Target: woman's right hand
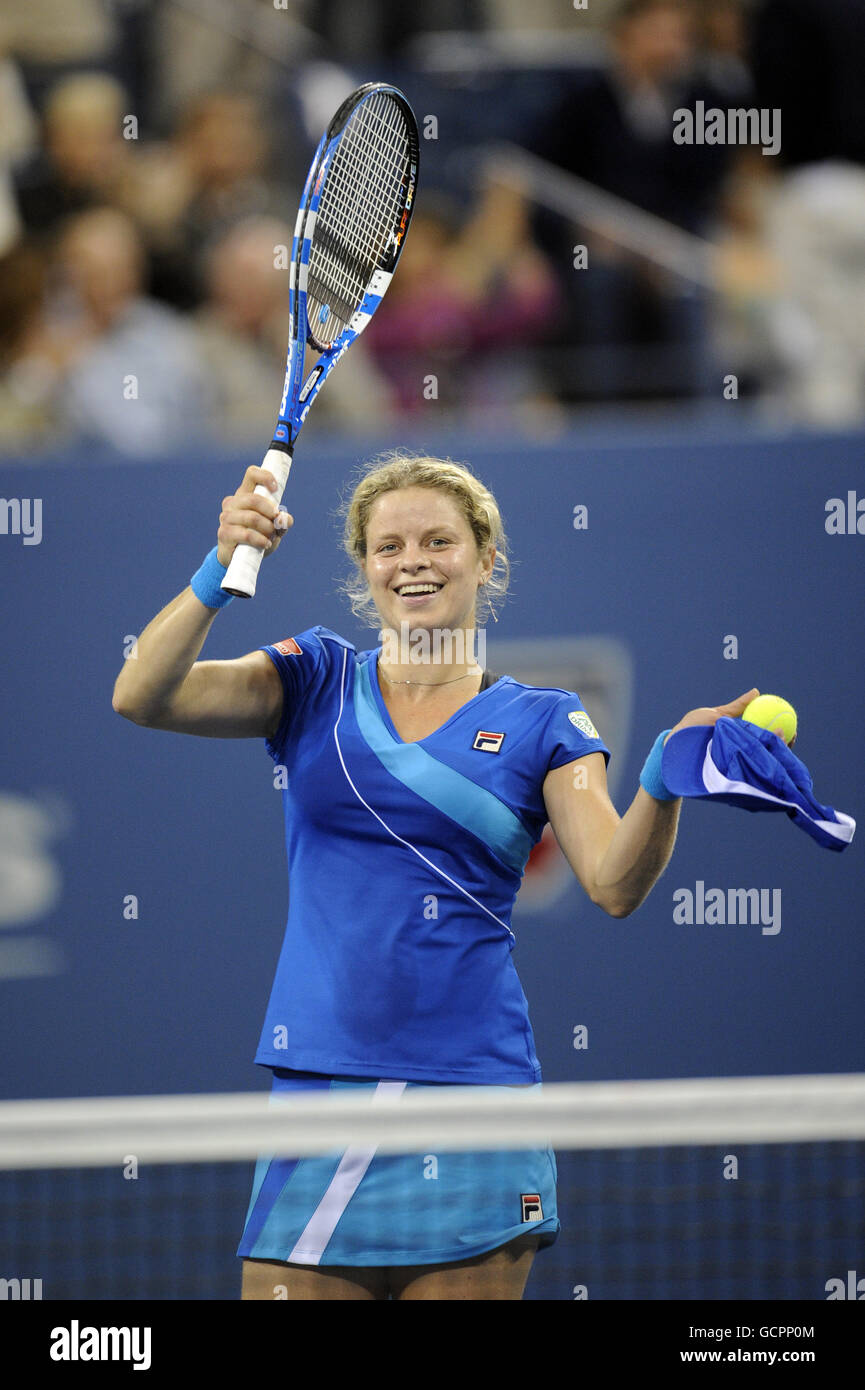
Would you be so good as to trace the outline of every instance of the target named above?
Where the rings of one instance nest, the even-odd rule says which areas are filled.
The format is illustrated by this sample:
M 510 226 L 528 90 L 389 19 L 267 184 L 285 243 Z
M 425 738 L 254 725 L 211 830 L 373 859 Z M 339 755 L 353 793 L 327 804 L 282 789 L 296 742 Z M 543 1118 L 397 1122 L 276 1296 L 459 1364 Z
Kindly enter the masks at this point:
M 238 544 L 249 544 L 261 550 L 265 556 L 273 554 L 278 547 L 285 533 L 293 524 L 293 517 L 278 505 L 272 496 L 255 493 L 255 487 L 263 485 L 271 492 L 277 488 L 277 482 L 269 471 L 257 466 L 249 466 L 236 494 L 223 499 L 218 532 L 217 559 L 226 569 Z

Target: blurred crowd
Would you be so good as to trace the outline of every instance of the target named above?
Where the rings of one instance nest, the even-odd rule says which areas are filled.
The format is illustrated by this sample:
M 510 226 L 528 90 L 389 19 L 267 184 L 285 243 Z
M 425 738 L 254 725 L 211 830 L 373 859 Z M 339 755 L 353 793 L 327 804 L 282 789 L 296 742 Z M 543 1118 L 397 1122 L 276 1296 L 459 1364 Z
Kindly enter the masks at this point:
M 751 398 L 786 421 L 845 427 L 865 420 L 865 3 L 855 0 L 595 0 L 584 8 L 546 0 L 317 0 L 33 0 L 0 20 L 0 450 L 46 449 L 69 437 L 129 453 L 161 454 L 198 439 L 266 445 L 281 392 L 287 334 L 287 248 L 308 158 L 322 128 L 347 90 L 370 77 L 397 81 L 413 100 L 421 126 L 421 193 L 399 272 L 373 324 L 332 375 L 314 413 L 318 428 L 374 433 L 401 421 L 435 418 L 527 429 L 552 428 L 578 406 L 731 398 Z M 779 154 L 751 146 L 674 143 L 674 111 L 704 107 L 781 110 Z M 574 182 L 615 196 L 619 214 L 608 219 L 575 201 L 566 214 L 541 192 L 484 167 L 482 152 L 505 141 L 520 146 Z M 635 240 L 628 212 L 653 214 L 661 240 L 705 249 L 708 271 L 697 276 Z

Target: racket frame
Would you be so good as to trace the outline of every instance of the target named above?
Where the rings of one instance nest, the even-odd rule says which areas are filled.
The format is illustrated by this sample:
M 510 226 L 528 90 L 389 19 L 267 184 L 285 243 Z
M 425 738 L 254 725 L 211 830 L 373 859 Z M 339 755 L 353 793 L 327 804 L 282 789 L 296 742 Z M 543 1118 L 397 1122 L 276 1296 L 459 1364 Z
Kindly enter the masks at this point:
M 369 322 L 387 290 L 404 245 L 414 207 L 419 163 L 419 137 L 414 115 L 404 93 L 389 84 L 367 83 L 350 94 L 338 109 L 318 145 L 307 176 L 295 224 L 289 272 L 289 337 L 285 378 L 277 425 L 261 466 L 275 475 L 276 491 L 259 484 L 254 491 L 280 503 L 288 480 L 296 442 L 310 409 L 331 371 Z M 384 266 L 373 271 L 363 299 L 334 343 L 323 347 L 316 339 L 307 313 L 307 280 L 313 234 L 327 174 L 348 120 L 359 106 L 375 94 L 388 94 L 399 103 L 405 116 L 409 143 L 409 166 L 404 206 L 399 229 Z M 243 543 L 237 545 L 220 588 L 238 597 L 253 597 L 264 551 Z M 307 340 L 321 354 L 304 379 L 304 368 Z

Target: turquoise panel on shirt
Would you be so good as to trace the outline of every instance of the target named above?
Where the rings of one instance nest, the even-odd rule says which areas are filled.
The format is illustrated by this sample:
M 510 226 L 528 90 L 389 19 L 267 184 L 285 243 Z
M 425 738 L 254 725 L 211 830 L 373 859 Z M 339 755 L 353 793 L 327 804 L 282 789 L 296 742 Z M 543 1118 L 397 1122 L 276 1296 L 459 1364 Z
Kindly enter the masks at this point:
M 533 842 L 519 818 L 493 794 L 435 758 L 417 744 L 396 742 L 386 727 L 376 703 L 366 662 L 355 666 L 354 695 L 354 711 L 360 731 L 367 744 L 391 774 L 417 795 L 485 842 L 507 866 L 521 876 Z

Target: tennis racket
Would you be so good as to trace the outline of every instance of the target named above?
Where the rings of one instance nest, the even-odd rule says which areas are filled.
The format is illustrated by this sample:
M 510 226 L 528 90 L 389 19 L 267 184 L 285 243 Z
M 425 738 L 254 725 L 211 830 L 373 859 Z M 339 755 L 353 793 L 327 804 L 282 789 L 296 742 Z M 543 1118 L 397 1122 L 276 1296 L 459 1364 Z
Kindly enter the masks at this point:
M 277 492 L 260 485 L 254 491 L 280 501 L 287 483 L 297 438 L 309 411 L 330 372 L 370 320 L 388 288 L 405 241 L 415 201 L 419 159 L 419 141 L 415 117 L 404 95 L 391 85 L 372 83 L 360 87 L 341 105 L 320 142 L 308 174 L 295 224 L 289 278 L 289 342 L 284 389 L 273 439 L 261 465 L 277 479 Z M 244 543 L 235 548 L 221 587 L 235 596 L 253 597 L 263 552 Z M 322 354 L 304 380 L 306 343 Z

